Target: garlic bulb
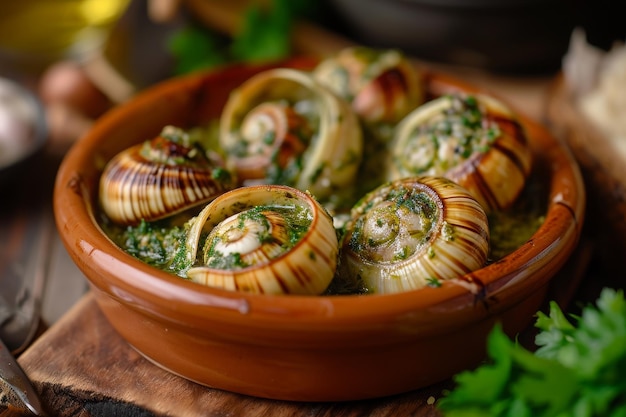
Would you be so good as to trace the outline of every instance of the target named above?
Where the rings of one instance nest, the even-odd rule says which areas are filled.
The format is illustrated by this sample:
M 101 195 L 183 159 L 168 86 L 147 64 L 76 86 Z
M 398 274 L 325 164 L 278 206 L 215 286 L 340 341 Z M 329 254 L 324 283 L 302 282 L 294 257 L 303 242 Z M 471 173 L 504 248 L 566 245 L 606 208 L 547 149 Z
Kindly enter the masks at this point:
M 313 79 L 309 73 L 293 69 L 280 68 L 262 72 L 244 82 L 228 99 L 220 119 L 220 145 L 226 151 L 228 164 L 234 168 L 243 185 L 266 184 L 282 184 L 309 191 L 318 198 L 325 199 L 335 192 L 352 184 L 362 157 L 363 139 L 358 119 L 348 104 Z
M 335 273 L 338 253 L 338 241 L 331 217 L 310 194 L 286 186 L 272 185 L 262 185 L 238 188 L 219 197 L 207 205 L 192 222 L 186 245 L 188 259 L 193 265 L 187 272 L 187 277 L 195 282 L 214 287 L 230 290 L 264 294 L 320 294 L 328 287 Z M 209 232 L 204 248 L 199 248 L 203 229 Z M 201 262 L 195 258 L 201 249 Z
M 424 104 L 405 117 L 395 130 L 387 171 L 387 179 L 392 180 L 405 177 L 426 175 L 445 176 L 467 188 L 488 212 L 510 207 L 520 194 L 531 171 L 532 155 L 524 129 L 511 110 L 494 97 L 480 95 L 446 95 Z
M 368 194 L 352 209 L 351 219 L 345 228 L 345 233 L 341 243 L 341 277 L 350 280 L 361 280 L 371 293 L 392 293 L 418 289 L 428 285 L 435 285 L 442 281 L 460 277 L 485 265 L 489 249 L 489 231 L 486 213 L 474 198 L 463 188 L 450 180 L 439 177 L 417 177 L 398 180 L 382 186 Z
M 99 200 L 104 213 L 115 223 L 129 225 L 138 223 L 142 220 L 152 221 L 164 218 L 209 201 L 235 186 L 234 178 L 225 168 L 222 160 L 209 158 L 202 149 L 191 142 L 188 135 L 182 130 L 168 125 L 157 137 L 123 150 L 108 162 L 101 176 L 99 186 Z

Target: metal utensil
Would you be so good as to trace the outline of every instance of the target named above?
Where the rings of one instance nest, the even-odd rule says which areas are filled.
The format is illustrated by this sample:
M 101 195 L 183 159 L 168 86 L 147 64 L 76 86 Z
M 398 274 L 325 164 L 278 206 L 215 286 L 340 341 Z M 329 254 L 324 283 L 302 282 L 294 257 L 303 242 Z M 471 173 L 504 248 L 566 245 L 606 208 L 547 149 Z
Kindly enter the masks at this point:
M 40 320 L 41 301 L 47 274 L 49 259 L 49 248 L 53 235 L 53 222 L 49 211 L 44 209 L 24 217 L 19 216 L 10 220 L 22 221 L 23 227 L 13 225 L 14 229 L 0 221 L 3 239 L 8 232 L 8 242 L 0 242 L 0 248 L 6 244 L 7 253 L 14 254 L 0 263 L 0 286 L 2 290 L 0 297 L 0 411 L 3 407 L 24 415 L 44 415 L 41 403 L 31 383 L 13 355 L 20 353 L 29 345 L 36 333 Z M 10 237 L 20 237 L 14 240 Z M 15 244 L 16 240 L 22 244 Z
M 42 209 L 37 213 L 31 214 L 27 217 L 10 219 L 17 221 L 10 225 L 6 225 L 0 221 L 5 230 L 14 236 L 7 239 L 23 242 L 19 245 L 9 243 L 5 245 L 0 240 L 0 247 L 6 249 L 5 253 L 13 253 L 5 263 L 0 262 L 0 286 L 2 290 L 0 297 L 0 337 L 8 347 L 13 355 L 20 353 L 29 345 L 39 326 L 42 299 L 49 265 L 49 255 L 50 247 L 53 237 L 54 225 L 48 210 Z M 24 223 L 21 228 L 14 225 L 19 222 Z M 11 233 L 12 227 L 16 229 Z
M 38 416 L 44 416 L 45 414 L 36 392 L 30 383 L 28 378 L 16 360 L 11 354 L 6 345 L 0 340 L 0 406 L 10 407 L 18 411 Z

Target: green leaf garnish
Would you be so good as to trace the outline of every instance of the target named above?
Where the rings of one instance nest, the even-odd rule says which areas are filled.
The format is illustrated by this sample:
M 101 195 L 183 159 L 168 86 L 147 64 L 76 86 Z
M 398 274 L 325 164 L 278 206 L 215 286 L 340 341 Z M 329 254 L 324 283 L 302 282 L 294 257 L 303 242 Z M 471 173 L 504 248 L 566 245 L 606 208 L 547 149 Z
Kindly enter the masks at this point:
M 550 303 L 549 315 L 539 312 L 535 326 L 540 330 L 535 340 L 538 350 L 532 352 L 515 343 L 506 336 L 499 325 L 495 326 L 488 338 L 489 361 L 472 371 L 465 371 L 453 377 L 457 386 L 439 401 L 438 407 L 446 417 L 526 417 L 626 417 L 626 302 L 623 291 L 606 288 L 602 291 L 595 306 L 585 306 L 580 317 L 572 317 L 571 323 L 555 302 Z
M 200 70 L 208 69 L 224 64 L 238 62 L 254 62 L 274 60 L 285 58 L 291 53 L 291 32 L 295 19 L 302 17 L 314 17 L 317 3 L 311 0 L 273 0 L 267 4 L 259 2 L 252 2 L 245 11 L 240 29 L 231 37 L 227 37 L 201 25 L 197 22 L 193 21 L 173 35 L 168 44 L 169 49 L 175 61 L 175 71 L 178 75 Z

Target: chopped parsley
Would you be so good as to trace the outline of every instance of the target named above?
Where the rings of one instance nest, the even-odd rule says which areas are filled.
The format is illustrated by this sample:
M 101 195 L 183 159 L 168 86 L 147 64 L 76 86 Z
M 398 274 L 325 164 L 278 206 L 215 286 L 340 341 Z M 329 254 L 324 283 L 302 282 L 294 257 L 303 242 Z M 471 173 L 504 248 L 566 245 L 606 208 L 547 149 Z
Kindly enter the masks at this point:
M 357 204 L 355 213 L 360 213 L 351 230 L 347 245 L 350 250 L 369 260 L 398 262 L 408 258 L 427 242 L 432 233 L 438 212 L 436 205 L 428 195 L 420 190 L 402 186 L 396 186 L 395 188 L 381 189 L 370 194 Z M 374 206 L 377 202 L 382 204 Z
M 151 222 L 141 221 L 137 226 L 129 226 L 117 235 L 112 235 L 117 244 L 121 247 L 128 253 L 148 264 L 161 269 L 167 270 L 178 275 L 189 267 L 185 262 L 184 249 L 187 232 L 185 227 L 176 226 L 172 226 L 164 222 Z
M 220 254 L 214 251 L 207 266 L 215 269 L 228 270 L 232 270 L 244 268 L 249 266 L 242 258 L 241 254 L 236 252 L 227 254 Z
M 441 113 L 438 118 L 434 119 L 429 123 L 419 125 L 411 134 L 405 147 L 409 151 L 404 155 L 399 156 L 405 169 L 414 174 L 424 174 L 441 175 L 451 168 L 458 165 L 475 154 L 487 152 L 501 133 L 499 126 L 484 115 L 475 97 L 469 96 L 450 95 L 442 98 L 451 101 L 451 106 Z
M 296 19 L 303 17 L 315 19 L 322 15 L 324 9 L 317 2 L 310 0 L 273 0 L 268 2 L 251 2 L 242 15 L 242 20 L 236 32 L 229 35 L 219 33 L 192 19 L 185 26 L 173 33 L 168 42 L 167 46 L 173 58 L 175 74 L 184 74 L 212 68 L 234 62 L 256 62 L 282 59 L 288 57 L 292 51 L 290 32 Z
M 475 370 L 463 372 L 455 376 L 456 387 L 445 395 L 437 404 L 446 417 L 626 417 L 626 310 L 626 302 L 623 291 L 604 288 L 595 304 L 584 307 L 580 316 L 572 317 L 572 323 L 555 302 L 551 302 L 549 316 L 539 311 L 535 325 L 539 331 L 535 340 L 538 349 L 533 353 L 507 337 L 499 325 L 493 328 L 488 339 L 489 362 L 482 365 Z
M 218 269 L 229 270 L 245 268 L 253 265 L 265 257 L 251 255 L 263 245 L 273 245 L 270 258 L 274 258 L 288 251 L 299 242 L 305 233 L 309 230 L 312 219 L 309 210 L 299 205 L 283 206 L 264 205 L 254 207 L 238 214 L 233 224 L 215 234 L 211 234 L 204 244 L 206 256 L 207 266 Z M 255 239 L 239 246 L 247 249 L 240 252 L 232 251 L 232 242 L 237 241 L 243 241 L 247 239 Z M 286 233 L 273 233 L 279 226 L 269 218 L 278 216 L 284 220 L 284 225 L 279 227 Z M 270 251 L 263 251 L 267 256 Z M 251 224 L 256 226 L 251 228 Z

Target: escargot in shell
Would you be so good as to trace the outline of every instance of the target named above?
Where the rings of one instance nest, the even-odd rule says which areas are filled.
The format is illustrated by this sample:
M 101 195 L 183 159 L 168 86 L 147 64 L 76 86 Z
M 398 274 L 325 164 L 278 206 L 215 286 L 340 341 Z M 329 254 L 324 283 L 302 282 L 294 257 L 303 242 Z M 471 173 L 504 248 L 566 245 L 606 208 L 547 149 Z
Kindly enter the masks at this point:
M 489 233 L 487 216 L 480 204 L 463 188 L 450 180 L 440 177 L 412 177 L 398 180 L 384 185 L 372 191 L 354 206 L 341 243 L 341 274 L 343 279 L 361 280 L 368 291 L 375 293 L 392 293 L 417 289 L 461 276 L 485 265 L 489 250 Z
M 378 50 L 362 46 L 355 46 L 343 49 L 333 56 L 326 58 L 317 65 L 313 72 L 315 79 L 329 88 L 351 103 L 352 107 L 360 118 L 368 124 L 381 123 L 395 124 L 416 107 L 424 101 L 424 91 L 421 73 L 409 61 L 400 51 L 391 49 L 383 50 Z
M 364 138 L 363 160 L 359 172 L 359 184 L 362 190 L 369 191 L 385 180 L 384 172 L 381 168 L 381 156 L 387 152 L 387 144 L 391 140 L 394 126 L 410 112 L 423 103 L 425 97 L 423 76 L 421 71 L 409 61 L 401 51 L 389 49 L 379 50 L 363 46 L 352 46 L 341 50 L 337 53 L 322 60 L 313 70 L 313 75 L 318 82 L 326 86 L 349 103 L 361 122 Z
M 358 119 L 347 103 L 329 90 L 315 81 L 309 73 L 289 68 L 279 68 L 262 72 L 245 81 L 228 99 L 220 119 L 220 144 L 227 156 L 227 162 L 234 170 L 243 185 L 267 184 L 282 184 L 309 191 L 320 199 L 326 198 L 336 191 L 352 184 L 362 157 L 363 138 Z
M 123 150 L 108 162 L 101 176 L 99 186 L 99 201 L 104 212 L 113 222 L 125 225 L 136 224 L 143 220 L 152 221 L 164 218 L 209 201 L 235 186 L 235 180 L 219 158 L 210 158 L 204 150 L 191 141 L 188 134 L 180 128 L 166 126 L 158 136 Z
M 454 94 L 439 97 L 421 106 L 405 117 L 395 130 L 387 171 L 388 180 L 412 176 L 429 175 L 445 176 L 466 187 L 488 212 L 510 207 L 520 194 L 531 171 L 532 154 L 525 131 L 513 112 L 499 100 L 483 94 L 472 95 Z
M 328 287 L 335 273 L 338 253 L 338 241 L 331 217 L 311 195 L 291 187 L 276 185 L 260 185 L 239 188 L 224 194 L 210 203 L 192 221 L 186 244 L 188 260 L 192 266 L 187 272 L 187 277 L 197 283 L 224 289 L 263 294 L 320 294 Z M 203 247 L 199 247 L 203 230 L 209 233 Z

